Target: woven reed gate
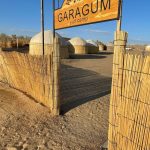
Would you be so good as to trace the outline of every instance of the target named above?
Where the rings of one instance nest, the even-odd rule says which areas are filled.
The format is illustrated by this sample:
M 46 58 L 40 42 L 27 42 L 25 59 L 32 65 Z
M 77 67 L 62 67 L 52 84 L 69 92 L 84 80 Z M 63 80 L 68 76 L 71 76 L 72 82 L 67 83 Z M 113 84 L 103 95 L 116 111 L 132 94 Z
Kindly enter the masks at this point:
M 109 126 L 109 131 L 108 144 L 109 150 L 150 150 L 150 55 L 144 56 L 145 55 L 130 54 L 125 52 L 125 49 L 127 37 L 127 33 L 123 32 L 116 32 L 115 37 L 116 41 L 115 42 L 114 54 L 113 69 L 113 74 L 112 89 L 110 105 Z

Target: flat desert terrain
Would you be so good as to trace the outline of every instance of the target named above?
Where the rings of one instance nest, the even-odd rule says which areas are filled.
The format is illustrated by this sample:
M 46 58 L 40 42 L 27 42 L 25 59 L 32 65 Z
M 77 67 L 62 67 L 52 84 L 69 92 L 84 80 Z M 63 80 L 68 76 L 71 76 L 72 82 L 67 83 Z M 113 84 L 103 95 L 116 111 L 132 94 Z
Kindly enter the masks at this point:
M 31 98 L 16 90 L 11 88 L 8 86 L 0 83 L 0 150 L 100 150 L 101 145 L 107 140 L 108 128 L 109 106 L 111 84 L 112 66 L 113 54 L 110 52 L 101 52 L 100 54 L 92 55 L 84 55 L 72 56 L 72 59 L 62 60 L 61 81 L 61 116 L 56 117 L 52 117 L 48 109 Z

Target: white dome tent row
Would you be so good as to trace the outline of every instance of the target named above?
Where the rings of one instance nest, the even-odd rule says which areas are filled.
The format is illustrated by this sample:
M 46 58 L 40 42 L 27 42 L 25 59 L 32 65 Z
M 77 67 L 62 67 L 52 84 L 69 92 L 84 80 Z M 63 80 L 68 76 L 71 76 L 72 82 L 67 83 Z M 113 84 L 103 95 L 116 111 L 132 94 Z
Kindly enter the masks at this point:
M 60 39 L 60 52 L 61 58 L 69 58 L 69 55 L 72 54 L 95 54 L 99 52 L 99 47 L 100 47 L 99 43 L 96 42 L 92 40 L 87 40 L 87 41 L 82 38 L 78 37 L 75 37 L 71 39 L 67 38 L 68 40 L 67 40 L 57 33 L 55 33 L 55 36 Z M 42 32 L 41 32 L 32 37 L 32 39 L 30 40 L 30 44 L 29 53 L 31 55 L 43 55 L 42 46 Z M 50 30 L 48 30 L 44 32 L 44 45 L 45 55 L 48 55 L 52 53 L 53 49 L 53 32 Z

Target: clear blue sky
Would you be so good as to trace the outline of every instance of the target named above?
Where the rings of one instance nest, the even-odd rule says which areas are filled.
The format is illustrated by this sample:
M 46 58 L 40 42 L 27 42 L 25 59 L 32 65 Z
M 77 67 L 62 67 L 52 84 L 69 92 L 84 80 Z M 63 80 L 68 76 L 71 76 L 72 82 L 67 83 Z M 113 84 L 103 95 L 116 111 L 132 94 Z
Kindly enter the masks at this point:
M 12 34 L 33 36 L 35 34 L 40 31 L 40 0 L 0 0 L 1 1 L 0 8 L 0 33 Z M 150 5 L 150 0 L 124 0 L 123 3 L 123 21 L 122 28 L 123 30 L 128 32 L 129 34 L 129 41 L 144 42 L 148 43 L 150 40 L 150 13 L 149 9 Z M 116 21 L 113 21 L 109 22 L 101 23 L 90 25 L 88 25 L 80 27 L 76 27 L 68 29 L 60 30 L 58 31 L 61 35 L 71 37 L 79 36 L 84 38 L 87 39 L 101 40 L 105 42 L 114 40 L 113 39 L 113 35 L 114 31 L 116 28 Z M 45 29 L 52 29 L 52 0 L 45 0 Z

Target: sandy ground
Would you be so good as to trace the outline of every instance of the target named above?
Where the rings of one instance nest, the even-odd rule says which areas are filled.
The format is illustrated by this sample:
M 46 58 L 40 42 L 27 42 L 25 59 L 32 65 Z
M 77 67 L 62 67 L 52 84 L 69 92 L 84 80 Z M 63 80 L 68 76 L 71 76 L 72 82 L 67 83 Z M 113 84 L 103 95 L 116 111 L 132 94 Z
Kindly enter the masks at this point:
M 12 89 L 6 85 L 0 83 L 0 150 L 19 150 L 23 149 L 34 150 L 77 150 L 99 150 L 101 145 L 106 141 L 108 132 L 108 121 L 109 103 L 111 82 L 112 60 L 112 53 L 100 53 L 102 54 L 88 56 L 90 55 L 72 57 L 75 59 L 66 60 L 62 60 L 62 100 L 61 102 L 62 106 L 61 111 L 63 116 L 56 117 L 52 117 L 47 108 L 41 105 L 25 95 L 14 89 Z

